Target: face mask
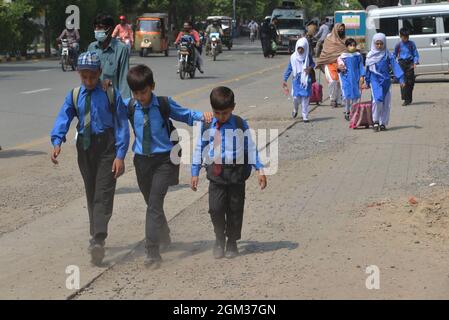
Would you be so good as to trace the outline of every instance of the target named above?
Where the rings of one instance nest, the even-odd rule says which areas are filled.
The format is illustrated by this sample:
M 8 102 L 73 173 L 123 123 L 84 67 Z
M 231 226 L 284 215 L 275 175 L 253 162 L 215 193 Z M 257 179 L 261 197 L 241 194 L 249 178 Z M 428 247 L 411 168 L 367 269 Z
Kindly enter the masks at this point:
M 357 51 L 357 48 L 355 47 L 348 47 L 348 51 L 351 53 L 353 53 Z
M 107 36 L 107 35 L 106 31 L 102 30 L 98 31 L 95 31 L 95 39 L 100 42 L 104 42 L 106 40 Z
M 345 36 L 345 31 L 338 31 L 338 34 L 340 38 L 344 38 Z

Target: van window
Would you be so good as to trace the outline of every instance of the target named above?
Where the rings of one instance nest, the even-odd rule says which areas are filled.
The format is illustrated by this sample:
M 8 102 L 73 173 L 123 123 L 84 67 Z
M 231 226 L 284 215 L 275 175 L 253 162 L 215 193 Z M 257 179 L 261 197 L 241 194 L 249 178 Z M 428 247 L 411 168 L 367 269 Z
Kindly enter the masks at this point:
M 379 24 L 377 29 L 377 33 L 378 32 L 384 33 L 387 36 L 397 36 L 399 32 L 398 25 L 398 18 L 383 18 L 379 19 Z
M 444 26 L 444 31 L 445 33 L 449 33 L 449 16 L 443 16 Z
M 418 35 L 433 34 L 437 33 L 436 26 L 436 17 L 428 16 L 424 16 L 422 17 L 414 17 L 403 19 L 403 27 L 408 29 L 409 30 L 411 35 Z

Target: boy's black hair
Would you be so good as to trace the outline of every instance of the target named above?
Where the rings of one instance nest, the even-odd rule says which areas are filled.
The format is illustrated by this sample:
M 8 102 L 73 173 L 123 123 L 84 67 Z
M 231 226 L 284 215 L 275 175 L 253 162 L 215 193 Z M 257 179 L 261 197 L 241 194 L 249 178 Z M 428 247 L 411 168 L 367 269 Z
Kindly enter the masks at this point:
M 116 24 L 115 23 L 114 18 L 110 15 L 102 13 L 99 13 L 95 18 L 94 23 L 94 27 L 98 25 L 105 25 L 103 26 L 114 28 Z
M 140 64 L 142 65 L 137 65 L 131 68 L 130 69 L 127 75 L 127 81 L 131 91 L 140 91 L 145 89 L 149 86 L 154 85 L 154 79 L 152 70 L 148 66 Z
M 213 89 L 210 95 L 210 99 L 211 105 L 214 110 L 219 110 L 221 111 L 229 108 L 233 108 L 235 105 L 235 99 L 233 91 L 229 88 L 227 87 L 221 86 L 214 89 Z
M 348 47 L 350 45 L 357 45 L 357 44 L 356 40 L 352 38 L 348 38 L 345 42 L 345 46 Z
M 400 31 L 400 36 L 402 36 L 409 37 L 410 35 L 410 31 L 406 28 L 401 28 Z

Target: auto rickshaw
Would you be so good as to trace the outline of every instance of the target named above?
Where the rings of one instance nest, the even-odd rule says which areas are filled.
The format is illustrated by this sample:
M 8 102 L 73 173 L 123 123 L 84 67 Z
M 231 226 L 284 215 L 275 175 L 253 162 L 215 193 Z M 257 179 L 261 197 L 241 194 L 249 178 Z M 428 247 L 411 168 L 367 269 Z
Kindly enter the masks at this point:
M 164 53 L 167 57 L 169 55 L 168 22 L 168 14 L 162 13 L 146 13 L 137 18 L 134 45 L 136 51 L 139 51 L 141 57 L 145 57 L 150 53 Z
M 209 16 L 207 19 L 208 23 L 212 23 L 214 19 L 215 20 L 219 20 L 220 21 L 221 27 L 223 30 L 224 35 L 221 40 L 224 46 L 226 46 L 230 51 L 233 45 L 233 20 L 231 17 L 225 16 Z

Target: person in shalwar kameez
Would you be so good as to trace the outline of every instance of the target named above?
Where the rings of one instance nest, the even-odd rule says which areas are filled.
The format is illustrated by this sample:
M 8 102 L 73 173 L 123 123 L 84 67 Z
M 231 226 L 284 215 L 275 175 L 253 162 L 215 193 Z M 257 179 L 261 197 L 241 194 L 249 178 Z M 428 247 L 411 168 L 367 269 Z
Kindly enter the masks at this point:
M 386 36 L 382 33 L 378 33 L 373 38 L 370 51 L 367 56 L 366 63 L 366 75 L 365 79 L 367 88 L 371 87 L 373 100 L 373 113 L 374 131 L 384 131 L 389 122 L 391 103 L 391 83 L 390 70 L 392 70 L 395 77 L 399 80 L 401 87 L 405 86 L 404 72 L 396 61 L 394 55 L 388 51 L 386 44 Z
M 296 118 L 298 113 L 299 105 L 300 103 L 302 106 L 302 113 L 303 121 L 307 123 L 309 121 L 308 117 L 310 96 L 312 95 L 312 79 L 310 74 L 315 66 L 312 56 L 310 54 L 309 45 L 307 40 L 305 37 L 299 39 L 296 44 L 295 51 L 291 56 L 289 64 L 284 74 L 283 88 L 288 89 L 287 81 L 292 74 L 292 90 L 291 94 L 293 98 L 294 105 L 294 109 L 291 117 Z
M 357 43 L 352 37 L 346 40 L 345 44 L 347 48 L 347 52 L 343 53 L 337 60 L 339 69 L 341 86 L 345 109 L 345 119 L 349 122 L 351 107 L 361 96 L 360 88 L 363 86 L 365 74 L 365 69 L 362 55 L 358 52 L 356 47 Z

